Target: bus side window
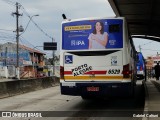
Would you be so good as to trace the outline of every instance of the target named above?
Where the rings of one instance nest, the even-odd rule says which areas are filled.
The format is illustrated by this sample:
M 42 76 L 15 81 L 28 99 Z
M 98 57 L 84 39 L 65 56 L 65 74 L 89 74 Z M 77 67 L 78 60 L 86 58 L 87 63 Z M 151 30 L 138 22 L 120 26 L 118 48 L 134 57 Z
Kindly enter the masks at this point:
M 109 25 L 109 32 L 111 33 L 116 32 L 120 32 L 120 25 L 118 24 L 111 24 L 113 25 Z
M 137 53 L 137 62 L 139 62 L 139 57 Z

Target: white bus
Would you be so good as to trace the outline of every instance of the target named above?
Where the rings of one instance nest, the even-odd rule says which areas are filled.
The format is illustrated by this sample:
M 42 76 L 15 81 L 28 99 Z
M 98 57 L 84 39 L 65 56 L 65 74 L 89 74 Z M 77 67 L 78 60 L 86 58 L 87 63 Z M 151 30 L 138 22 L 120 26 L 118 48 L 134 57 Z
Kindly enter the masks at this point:
M 136 51 L 132 40 L 129 36 L 127 26 L 124 17 L 114 17 L 112 18 L 91 18 L 71 20 L 67 20 L 62 22 L 62 36 L 61 40 L 60 61 L 60 80 L 61 94 L 67 95 L 82 96 L 84 99 L 100 97 L 107 97 L 128 96 L 133 95 L 134 87 L 136 80 Z

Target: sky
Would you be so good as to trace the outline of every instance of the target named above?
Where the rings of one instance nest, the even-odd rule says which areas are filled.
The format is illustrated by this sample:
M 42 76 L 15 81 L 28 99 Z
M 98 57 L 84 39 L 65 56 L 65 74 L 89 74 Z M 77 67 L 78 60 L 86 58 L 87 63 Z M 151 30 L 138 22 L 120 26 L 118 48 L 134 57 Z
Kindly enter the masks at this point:
M 84 18 L 93 17 L 114 17 L 115 15 L 107 0 L 22 0 L 0 0 L 0 34 L 0 43 L 13 42 L 17 41 L 16 40 L 15 35 L 16 37 L 15 29 L 16 31 L 16 16 L 12 16 L 12 13 L 16 11 L 15 3 L 17 2 L 21 4 L 22 5 L 19 10 L 19 12 L 24 15 L 19 17 L 19 25 L 22 25 L 24 29 L 26 28 L 25 32 L 20 36 L 20 43 L 36 49 L 43 50 L 43 43 L 46 42 L 52 42 L 52 37 L 56 43 L 57 41 L 58 49 L 58 50 L 54 53 L 59 54 L 60 41 L 61 35 L 61 22 L 63 21 L 62 14 L 65 14 L 67 18 L 72 19 Z M 154 41 L 148 40 L 134 39 L 135 46 L 138 52 L 139 50 L 139 45 L 140 45 L 142 49 L 141 50 L 145 58 L 146 57 L 152 55 L 156 55 L 158 51 L 156 50 L 160 50 L 160 43 Z M 43 51 L 49 57 L 53 56 L 52 55 L 52 51 Z M 32 17 L 32 19 L 36 24 L 36 25 L 31 21 L 30 23 L 28 15 L 29 16 L 37 15 L 37 14 L 40 16 L 36 16 Z M 28 28 L 27 26 L 28 23 Z

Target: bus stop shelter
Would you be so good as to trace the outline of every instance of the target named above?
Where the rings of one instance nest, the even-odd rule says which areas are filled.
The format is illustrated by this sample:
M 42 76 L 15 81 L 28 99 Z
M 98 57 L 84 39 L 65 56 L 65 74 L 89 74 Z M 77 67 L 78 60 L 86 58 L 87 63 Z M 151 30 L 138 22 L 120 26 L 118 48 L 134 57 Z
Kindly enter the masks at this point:
M 127 22 L 130 34 L 132 37 L 150 39 L 155 41 L 160 42 L 160 0 L 108 0 L 113 10 L 117 17 L 118 16 L 125 17 Z

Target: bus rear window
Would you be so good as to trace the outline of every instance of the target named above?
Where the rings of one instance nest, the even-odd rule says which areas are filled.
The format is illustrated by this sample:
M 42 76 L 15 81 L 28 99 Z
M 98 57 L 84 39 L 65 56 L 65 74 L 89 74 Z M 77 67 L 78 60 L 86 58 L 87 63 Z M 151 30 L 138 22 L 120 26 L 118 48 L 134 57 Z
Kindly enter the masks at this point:
M 68 52 L 68 53 L 80 56 L 102 56 L 111 54 L 120 50 L 112 50 L 110 51 L 84 51 L 72 52 Z
M 120 25 L 118 24 L 111 24 L 113 25 L 109 25 L 109 32 L 111 33 L 116 32 L 120 32 Z

